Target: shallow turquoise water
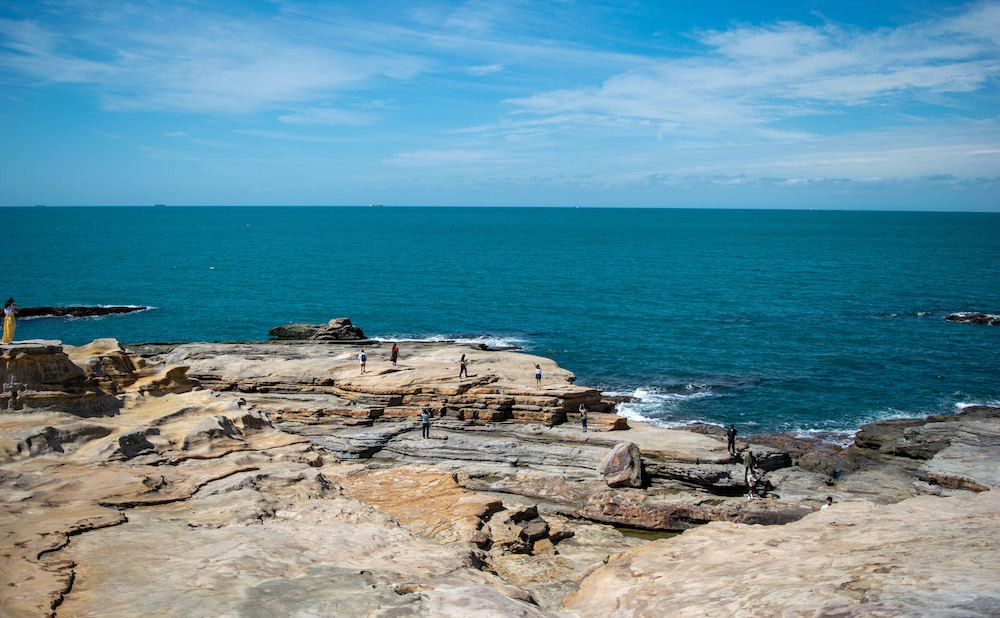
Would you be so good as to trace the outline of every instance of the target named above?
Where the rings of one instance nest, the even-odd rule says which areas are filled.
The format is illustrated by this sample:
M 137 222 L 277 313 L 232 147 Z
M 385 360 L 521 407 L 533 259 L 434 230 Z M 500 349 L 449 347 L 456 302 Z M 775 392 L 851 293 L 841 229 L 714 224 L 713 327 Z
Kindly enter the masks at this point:
M 708 210 L 431 208 L 49 208 L 7 209 L 7 264 L 1 294 L 15 297 L 21 305 L 116 304 L 152 305 L 156 311 L 97 319 L 33 319 L 19 322 L 17 339 L 44 338 L 79 344 L 101 336 L 130 341 L 265 339 L 271 326 L 292 322 L 324 322 L 333 317 L 349 317 L 370 336 L 389 338 L 465 338 L 519 344 L 577 373 L 580 383 L 643 398 L 623 411 L 669 424 L 694 420 L 739 425 L 742 434 L 763 430 L 852 432 L 862 423 L 881 418 L 955 412 L 958 404 L 1000 402 L 1000 328 L 946 322 L 946 313 L 970 310 L 1000 312 L 1000 214 Z

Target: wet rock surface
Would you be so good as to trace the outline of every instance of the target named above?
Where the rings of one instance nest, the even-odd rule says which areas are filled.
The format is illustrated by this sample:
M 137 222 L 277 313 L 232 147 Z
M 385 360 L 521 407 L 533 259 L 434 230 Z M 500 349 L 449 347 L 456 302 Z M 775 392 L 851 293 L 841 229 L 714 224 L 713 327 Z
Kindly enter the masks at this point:
M 979 312 L 960 312 L 947 315 L 945 319 L 949 321 L 983 325 L 1000 325 L 1000 314 L 995 314 Z
M 147 306 L 117 305 L 119 306 L 65 306 L 59 307 L 45 306 L 19 308 L 18 317 L 89 317 L 126 314 L 153 309 Z

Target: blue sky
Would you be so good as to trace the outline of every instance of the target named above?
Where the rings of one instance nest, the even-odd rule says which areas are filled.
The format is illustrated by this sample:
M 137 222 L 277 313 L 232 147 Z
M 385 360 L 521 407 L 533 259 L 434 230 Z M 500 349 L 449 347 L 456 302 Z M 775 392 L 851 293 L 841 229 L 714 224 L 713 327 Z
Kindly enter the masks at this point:
M 0 205 L 369 205 L 742 207 L 1000 211 L 1000 2 L 805 0 L 797 2 L 519 2 L 504 0 L 460 2 L 107 2 L 103 0 L 0 1 Z

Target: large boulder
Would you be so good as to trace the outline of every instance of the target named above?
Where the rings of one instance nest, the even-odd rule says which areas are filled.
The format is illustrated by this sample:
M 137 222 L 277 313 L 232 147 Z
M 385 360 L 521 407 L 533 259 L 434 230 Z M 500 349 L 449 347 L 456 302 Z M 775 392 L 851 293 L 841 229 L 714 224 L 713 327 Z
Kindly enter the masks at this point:
M 364 340 L 365 336 L 360 328 L 352 325 L 349 318 L 336 318 L 325 324 L 308 324 L 300 323 L 277 326 L 269 331 L 269 336 L 274 340 L 301 340 L 324 341 L 351 341 Z
M 642 465 L 640 452 L 638 446 L 630 442 L 624 442 L 616 445 L 608 454 L 598 467 L 598 471 L 603 477 L 609 487 L 642 487 Z
M 362 340 L 366 338 L 359 327 L 352 325 L 350 319 L 346 318 L 336 318 L 331 320 L 327 324 L 320 327 L 315 334 L 310 337 L 311 340 L 322 341 L 339 340 Z

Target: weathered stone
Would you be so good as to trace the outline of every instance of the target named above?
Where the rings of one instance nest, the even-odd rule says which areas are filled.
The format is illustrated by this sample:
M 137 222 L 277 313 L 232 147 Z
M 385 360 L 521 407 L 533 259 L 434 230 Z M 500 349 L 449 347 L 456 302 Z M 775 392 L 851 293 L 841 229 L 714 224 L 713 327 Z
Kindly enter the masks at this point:
M 983 408 L 865 431 L 858 444 L 844 452 L 828 451 L 841 463 L 823 468 L 824 447 L 774 439 L 752 447 L 772 488 L 763 500 L 742 497 L 742 465 L 730 459 L 723 438 L 632 423 L 626 435 L 640 453 L 648 486 L 609 489 L 596 467 L 619 441 L 613 433 L 580 431 L 576 409 L 600 405 L 600 392 L 571 384 L 572 376 L 545 359 L 444 343 L 406 343 L 398 366 L 389 365 L 384 345 L 368 341 L 369 371 L 362 377 L 354 359 L 358 346 L 309 343 L 149 345 L 150 358 L 140 358 L 111 340 L 67 350 L 71 358 L 48 352 L 10 358 L 22 375 L 64 372 L 71 382 L 45 381 L 45 392 L 24 403 L 12 388 L 0 424 L 0 545 L 6 562 L 0 572 L 0 605 L 14 613 L 127 616 L 170 612 L 204 615 L 366 614 L 393 615 L 539 615 L 557 612 L 561 599 L 591 570 L 597 576 L 618 563 L 617 553 L 639 543 L 598 522 L 696 535 L 722 521 L 774 525 L 792 523 L 815 511 L 826 494 L 836 499 L 823 518 L 852 507 L 851 500 L 891 503 L 919 491 L 942 513 L 995 483 L 1000 410 Z M 696 576 L 672 584 L 673 570 L 630 569 L 627 599 L 581 590 L 579 615 L 627 615 L 646 594 L 651 613 L 731 614 L 753 606 L 763 614 L 802 613 L 762 602 L 822 560 L 818 596 L 842 603 L 838 570 L 856 579 L 879 573 L 854 569 L 855 536 L 827 537 L 810 559 L 785 572 L 771 564 L 716 559 L 729 553 L 729 538 L 714 538 L 676 568 Z M 946 588 L 947 607 L 988 614 L 994 600 L 956 572 L 928 570 L 912 552 L 892 564 L 930 574 L 921 585 L 936 593 Z M 827 530 L 743 527 L 735 547 L 763 556 L 781 555 L 786 529 L 791 543 L 825 535 Z M 886 518 L 903 528 L 927 518 L 924 506 L 861 514 L 846 529 Z M 942 565 L 966 556 L 964 545 L 935 545 L 935 538 L 895 539 L 889 527 L 889 545 L 928 547 Z M 64 403 L 76 397 L 110 397 L 115 413 L 84 421 Z M 431 440 L 421 438 L 416 418 L 379 413 L 435 410 Z M 570 413 L 574 425 L 502 420 L 514 408 L 552 420 Z M 701 559 L 720 581 L 734 568 L 739 586 L 718 590 L 719 581 L 700 578 Z M 996 542 L 977 530 L 982 515 L 968 510 L 968 534 L 989 547 Z M 650 593 L 680 595 L 696 583 L 704 588 L 669 605 Z M 814 455 L 817 470 L 833 470 L 838 478 L 789 465 Z M 457 357 L 466 352 L 473 378 L 457 380 Z M 546 383 L 534 389 L 533 363 L 543 364 Z M 768 574 L 763 584 L 746 578 L 747 564 Z M 184 375 L 188 365 L 204 384 L 221 391 L 204 390 Z M 332 453 L 361 462 L 341 464 Z M 38 405 L 62 398 L 64 407 Z M 836 532 L 840 517 L 824 523 Z M 957 585 L 971 601 L 949 591 Z
M 365 339 L 363 332 L 359 327 L 353 326 L 349 318 L 336 318 L 325 324 L 292 324 L 282 325 L 271 329 L 268 334 L 275 340 L 302 340 L 325 341 L 356 341 Z
M 1000 493 L 989 491 L 967 498 L 918 497 L 891 506 L 876 506 L 868 502 L 835 503 L 833 507 L 780 527 L 749 526 L 716 522 L 673 538 L 650 543 L 609 559 L 566 598 L 564 607 L 578 617 L 603 617 L 610 615 L 759 616 L 837 615 L 844 616 L 912 616 L 945 613 L 967 616 L 996 615 L 1000 608 L 996 577 L 1000 561 L 995 548 L 1000 541 Z
M 602 476 L 609 487 L 641 487 L 643 483 L 643 468 L 639 449 L 635 444 L 626 442 L 616 445 L 607 455 L 598 467 L 598 471 Z
M 89 317 L 125 314 L 153 309 L 153 307 L 143 306 L 71 306 L 55 307 L 49 306 L 23 307 L 18 310 L 18 316 L 23 317 Z
M 1000 325 L 1000 314 L 992 314 L 980 312 L 960 312 L 947 315 L 945 319 L 949 321 L 983 325 Z

